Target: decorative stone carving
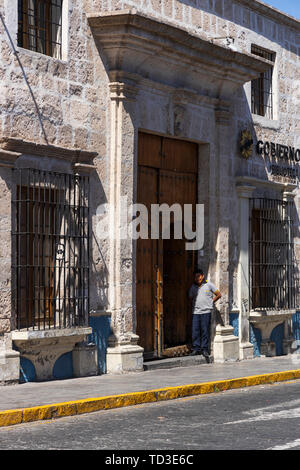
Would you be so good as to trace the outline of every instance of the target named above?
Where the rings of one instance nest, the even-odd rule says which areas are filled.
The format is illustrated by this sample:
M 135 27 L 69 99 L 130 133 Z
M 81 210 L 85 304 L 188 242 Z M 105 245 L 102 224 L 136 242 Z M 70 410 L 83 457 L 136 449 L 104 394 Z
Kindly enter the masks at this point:
M 78 328 L 43 330 L 38 331 L 34 330 L 22 331 L 12 331 L 12 339 L 14 344 L 22 356 L 23 356 L 30 360 L 35 367 L 37 380 L 40 381 L 53 379 L 52 371 L 56 360 L 63 354 L 73 350 L 75 344 L 82 342 L 88 334 L 92 333 L 92 328 L 86 327 L 78 327 Z
M 261 331 L 262 336 L 261 349 L 261 354 L 267 356 L 276 356 L 275 343 L 270 340 L 271 333 L 275 327 L 285 322 L 285 337 L 283 341 L 283 350 L 285 354 L 291 353 L 291 347 L 293 340 L 290 330 L 286 325 L 288 321 L 291 321 L 292 316 L 295 311 L 264 311 L 260 312 L 256 311 L 252 311 L 249 318 L 250 322 L 257 328 Z
M 13 167 L 16 161 L 21 155 L 21 153 L 17 152 L 15 152 L 3 149 L 0 148 L 0 166 L 3 167 Z
M 96 16 L 92 14 L 88 15 L 88 20 L 100 54 L 104 54 L 108 67 L 109 75 L 120 71 L 150 79 L 154 81 L 178 87 L 179 76 L 181 87 L 199 92 L 204 95 L 223 97 L 229 96 L 239 87 L 270 68 L 268 61 L 249 54 L 244 54 L 213 43 L 189 32 L 154 18 L 147 17 L 134 10 L 129 10 L 108 12 Z M 214 80 L 210 80 L 213 75 Z
M 242 157 L 246 159 L 250 158 L 252 154 L 253 148 L 253 139 L 250 131 L 248 130 L 243 130 L 241 134 L 240 145 L 240 149 Z

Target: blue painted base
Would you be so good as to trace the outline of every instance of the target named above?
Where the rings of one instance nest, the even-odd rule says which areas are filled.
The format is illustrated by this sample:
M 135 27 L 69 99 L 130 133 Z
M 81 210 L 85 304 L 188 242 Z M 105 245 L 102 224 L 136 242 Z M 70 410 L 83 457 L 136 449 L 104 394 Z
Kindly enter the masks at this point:
M 108 339 L 111 334 L 111 318 L 107 314 L 103 316 L 95 317 L 90 317 L 89 322 L 89 326 L 92 327 L 93 331 L 91 335 L 89 335 L 89 341 L 94 343 L 97 345 L 98 353 L 98 373 L 102 374 L 106 373 L 106 352 L 108 345 Z
M 300 348 L 300 311 L 297 311 L 292 317 L 292 328 L 293 336 L 295 340 L 297 350 L 299 350 Z
M 65 379 L 72 378 L 73 376 L 73 368 L 72 351 L 66 353 L 59 357 L 59 358 L 55 363 L 53 369 L 53 379 Z
M 284 323 L 274 328 L 270 337 L 270 340 L 275 342 L 276 350 L 276 356 L 283 355 L 283 350 L 284 328 Z M 253 345 L 253 353 L 254 357 L 261 357 L 261 346 L 262 338 L 260 330 L 256 328 L 250 324 L 250 336 L 249 340 Z M 229 321 L 230 325 L 234 327 L 234 335 L 239 337 L 239 314 L 235 313 L 230 313 L 229 317 Z M 294 318 L 294 324 L 297 329 L 299 338 L 299 345 L 300 343 L 300 311 L 298 316 Z
M 35 368 L 32 362 L 26 358 L 21 356 L 20 359 L 20 377 L 19 379 L 20 383 L 35 382 L 36 380 L 36 373 Z
M 89 336 L 88 341 L 96 344 L 98 351 L 98 373 L 102 374 L 106 373 L 106 352 L 108 345 L 108 339 L 111 334 L 111 321 L 110 314 L 98 317 L 90 317 L 89 324 L 92 328 L 93 332 Z M 54 365 L 53 370 L 53 379 L 59 380 L 60 379 L 67 379 L 73 377 L 73 368 L 72 351 L 60 356 Z M 34 365 L 31 361 L 21 356 L 20 361 L 20 383 L 32 382 L 36 381 L 36 374 Z
M 234 330 L 233 334 L 238 337 L 239 335 L 239 314 L 237 313 L 230 313 L 229 316 L 229 323 L 234 329 Z
M 274 328 L 271 334 L 270 339 L 271 341 L 275 342 L 276 352 L 276 356 L 279 356 L 284 355 L 283 349 L 284 329 L 284 323 L 282 323 Z
M 260 330 L 254 327 L 250 323 L 250 343 L 254 344 L 253 345 L 253 356 L 256 357 L 260 357 L 261 355 L 261 351 L 260 349 L 262 338 Z

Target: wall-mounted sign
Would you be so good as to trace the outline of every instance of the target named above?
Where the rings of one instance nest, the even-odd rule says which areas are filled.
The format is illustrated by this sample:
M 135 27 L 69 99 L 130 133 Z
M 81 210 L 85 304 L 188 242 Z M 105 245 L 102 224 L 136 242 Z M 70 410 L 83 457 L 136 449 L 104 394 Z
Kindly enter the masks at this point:
M 296 168 L 287 167 L 283 166 L 277 165 L 272 164 L 270 168 L 271 170 L 271 174 L 276 176 L 280 176 L 287 177 L 292 179 L 296 179 L 298 175 L 298 169 Z
M 268 156 L 274 158 L 282 159 L 293 162 L 300 162 L 300 149 L 296 149 L 293 147 L 280 144 L 266 141 L 267 142 L 258 141 L 256 147 L 257 153 L 261 155 Z
M 300 162 L 300 150 L 293 147 L 272 142 L 259 140 L 256 145 L 256 150 L 257 154 L 262 155 L 276 161 L 276 163 L 272 163 L 270 167 L 271 173 L 272 175 L 277 176 L 287 177 L 294 180 L 300 176 L 299 167 L 298 162 Z M 282 165 L 283 162 L 285 166 Z
M 240 145 L 240 149 L 242 157 L 246 159 L 250 158 L 252 154 L 253 146 L 253 139 L 250 131 L 248 130 L 243 130 L 241 134 Z

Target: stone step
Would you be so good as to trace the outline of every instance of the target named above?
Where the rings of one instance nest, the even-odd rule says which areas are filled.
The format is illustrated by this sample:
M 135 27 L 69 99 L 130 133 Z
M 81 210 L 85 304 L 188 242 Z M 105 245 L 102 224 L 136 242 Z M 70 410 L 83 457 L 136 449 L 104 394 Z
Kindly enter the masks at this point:
M 206 364 L 206 359 L 201 355 L 196 356 L 187 356 L 168 358 L 158 359 L 144 362 L 144 370 L 168 369 L 178 367 L 186 367 L 198 365 L 202 364 Z M 210 362 L 212 362 L 212 357 L 210 357 Z

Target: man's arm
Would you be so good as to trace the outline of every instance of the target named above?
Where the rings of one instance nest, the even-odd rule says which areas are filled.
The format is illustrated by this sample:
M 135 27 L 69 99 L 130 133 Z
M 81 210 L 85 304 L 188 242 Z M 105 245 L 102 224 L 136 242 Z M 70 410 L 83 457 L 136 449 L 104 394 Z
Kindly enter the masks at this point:
M 222 296 L 219 290 L 217 290 L 214 292 L 215 298 L 214 296 L 213 301 L 214 303 L 219 300 Z

